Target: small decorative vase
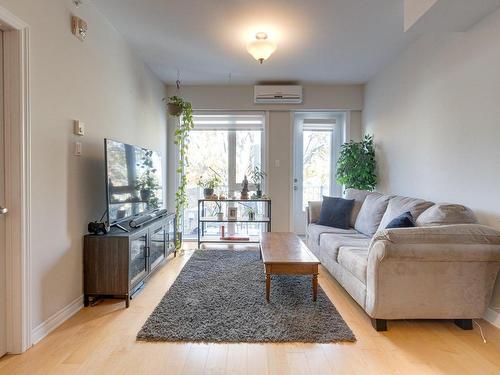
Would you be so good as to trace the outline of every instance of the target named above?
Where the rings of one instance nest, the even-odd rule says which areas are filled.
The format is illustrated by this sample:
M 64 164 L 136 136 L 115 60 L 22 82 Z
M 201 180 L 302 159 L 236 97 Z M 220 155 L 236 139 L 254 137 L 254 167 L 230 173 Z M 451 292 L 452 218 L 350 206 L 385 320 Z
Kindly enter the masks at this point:
M 209 188 L 205 188 L 204 191 L 204 198 L 207 199 L 211 199 L 214 193 L 214 189 Z
M 217 219 L 218 221 L 222 221 L 223 219 L 223 214 L 224 213 L 221 212 L 217 213 Z
M 182 111 L 182 107 L 180 105 L 173 103 L 168 103 L 167 106 L 168 113 L 169 115 L 177 117 L 181 115 Z
M 257 190 L 256 193 L 256 197 L 260 199 L 261 197 L 262 199 L 262 192 L 261 190 Z
M 255 212 L 249 212 L 248 215 L 250 221 L 254 221 L 255 219 Z

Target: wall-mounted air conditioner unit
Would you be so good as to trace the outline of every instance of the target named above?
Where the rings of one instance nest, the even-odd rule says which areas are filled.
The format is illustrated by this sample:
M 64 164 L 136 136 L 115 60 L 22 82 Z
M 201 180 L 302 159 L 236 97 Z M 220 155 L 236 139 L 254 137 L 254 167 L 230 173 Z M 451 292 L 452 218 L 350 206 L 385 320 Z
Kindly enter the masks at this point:
M 293 104 L 302 103 L 303 99 L 302 92 L 302 86 L 296 85 L 258 85 L 254 87 L 254 104 Z

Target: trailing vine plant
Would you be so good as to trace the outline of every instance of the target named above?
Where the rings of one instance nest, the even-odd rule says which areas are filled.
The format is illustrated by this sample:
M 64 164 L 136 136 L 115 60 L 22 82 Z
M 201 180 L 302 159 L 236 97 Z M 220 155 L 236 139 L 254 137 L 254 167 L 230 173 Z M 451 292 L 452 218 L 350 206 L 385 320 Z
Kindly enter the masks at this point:
M 362 190 L 374 190 L 377 183 L 376 168 L 375 151 L 373 143 L 373 135 L 365 135 L 364 139 L 360 142 L 351 141 L 342 145 L 339 158 L 337 162 L 337 169 L 336 178 L 338 183 L 346 188 L 352 188 Z
M 188 203 L 188 199 L 186 191 L 187 183 L 187 168 L 189 165 L 188 155 L 187 155 L 189 143 L 189 133 L 194 127 L 192 108 L 191 103 L 184 101 L 180 96 L 171 96 L 169 99 L 169 105 L 179 106 L 181 110 L 179 114 L 175 114 L 175 116 L 180 118 L 179 125 L 175 131 L 174 144 L 178 147 L 179 153 L 179 159 L 176 171 L 179 177 L 179 185 L 176 192 L 175 205 L 176 203 L 176 248 L 180 248 L 182 244 L 180 236 L 182 225 L 184 210 Z

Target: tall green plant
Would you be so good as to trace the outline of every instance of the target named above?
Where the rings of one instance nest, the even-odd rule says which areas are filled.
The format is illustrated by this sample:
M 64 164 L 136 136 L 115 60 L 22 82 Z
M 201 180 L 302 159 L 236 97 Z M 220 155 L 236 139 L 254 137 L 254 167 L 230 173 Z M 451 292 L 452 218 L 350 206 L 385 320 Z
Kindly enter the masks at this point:
M 347 188 L 353 188 L 361 190 L 374 190 L 377 183 L 376 168 L 375 151 L 373 143 L 373 135 L 365 135 L 364 139 L 360 142 L 355 142 L 351 141 L 342 145 L 339 158 L 337 162 L 337 172 L 336 177 L 339 184 L 343 185 Z
M 176 205 L 176 231 L 177 233 L 181 232 L 182 222 L 184 209 L 188 203 L 188 199 L 186 191 L 187 183 L 187 168 L 189 165 L 188 155 L 187 155 L 189 143 L 189 133 L 194 127 L 192 108 L 191 103 L 185 101 L 181 98 L 177 96 L 169 97 L 169 103 L 177 104 L 183 109 L 181 110 L 179 125 L 175 131 L 174 144 L 178 147 L 179 153 L 179 159 L 176 172 L 179 176 L 179 185 L 176 193 L 176 197 L 175 201 Z M 176 246 L 180 247 L 180 239 L 176 237 Z

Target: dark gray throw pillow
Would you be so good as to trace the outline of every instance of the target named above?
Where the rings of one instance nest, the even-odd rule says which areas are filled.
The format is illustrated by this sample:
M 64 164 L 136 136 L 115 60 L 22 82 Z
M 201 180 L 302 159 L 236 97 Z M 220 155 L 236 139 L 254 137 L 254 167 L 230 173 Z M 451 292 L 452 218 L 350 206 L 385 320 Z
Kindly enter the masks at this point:
M 404 213 L 390 221 L 386 227 L 386 229 L 397 228 L 402 228 L 415 227 L 415 222 L 412 215 L 410 211 Z
M 327 226 L 343 229 L 349 229 L 349 224 L 352 211 L 354 206 L 355 200 L 350 200 L 341 198 L 324 196 L 323 199 L 320 213 L 320 217 L 317 224 Z

